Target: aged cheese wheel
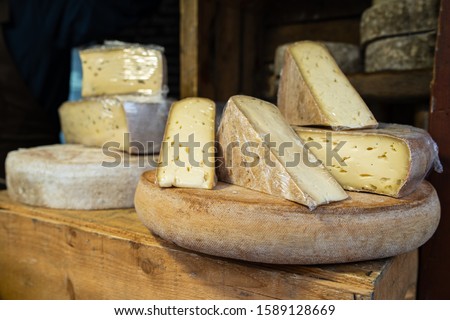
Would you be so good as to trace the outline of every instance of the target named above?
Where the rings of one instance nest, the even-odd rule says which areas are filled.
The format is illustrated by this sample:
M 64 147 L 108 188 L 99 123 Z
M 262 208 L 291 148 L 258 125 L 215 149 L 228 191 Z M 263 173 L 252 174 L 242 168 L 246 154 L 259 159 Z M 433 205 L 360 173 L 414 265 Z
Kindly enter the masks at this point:
M 20 149 L 9 153 L 6 160 L 6 175 L 8 194 L 13 200 L 30 205 L 47 207 L 52 208 L 88 210 L 133 207 L 133 199 L 136 186 L 142 172 L 154 168 L 156 164 L 153 156 L 135 156 L 116 150 L 103 150 L 99 148 L 90 148 L 77 145 L 52 145 L 26 149 Z
M 305 207 L 293 202 L 237 186 L 219 182 L 215 189 L 211 190 L 172 188 L 160 188 L 154 184 L 155 177 L 154 170 L 143 174 L 136 190 L 135 207 L 141 221 L 154 233 L 183 247 L 208 254 L 225 257 L 258 262 L 284 264 L 304 264 L 337 263 L 374 259 L 397 255 L 414 249 L 425 243 L 436 230 L 440 217 L 440 206 L 436 192 L 428 182 L 423 182 L 415 192 L 401 199 L 370 194 L 349 192 L 351 199 L 322 206 L 311 212 Z
M 378 40 L 371 43 L 366 47 L 365 56 L 365 72 L 371 72 L 393 70 L 408 70 L 432 68 L 433 66 L 435 46 L 436 36 L 436 32 L 427 32 L 425 33 L 395 37 Z
M 437 27 L 439 8 L 439 0 L 402 0 L 400 1 L 383 1 L 376 4 L 371 7 L 364 12 L 361 18 L 361 25 L 360 29 L 361 39 L 361 43 L 364 44 L 376 39 L 387 37 L 403 35 L 417 32 L 434 31 Z

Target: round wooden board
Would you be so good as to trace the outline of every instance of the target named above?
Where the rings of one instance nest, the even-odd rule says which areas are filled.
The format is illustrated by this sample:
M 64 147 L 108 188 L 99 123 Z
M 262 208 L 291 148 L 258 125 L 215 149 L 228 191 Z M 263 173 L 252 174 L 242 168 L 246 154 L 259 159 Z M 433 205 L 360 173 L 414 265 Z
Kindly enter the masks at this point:
M 348 192 L 351 199 L 319 207 L 311 212 L 305 207 L 296 203 L 237 186 L 219 182 L 214 190 L 172 188 L 161 188 L 155 185 L 155 171 L 148 171 L 142 175 L 135 196 L 135 207 L 141 221 L 154 233 L 185 248 L 213 255 L 257 262 L 283 264 L 307 264 L 340 263 L 368 260 L 393 256 L 413 250 L 425 243 L 435 233 L 440 217 L 440 206 L 436 192 L 429 182 L 423 182 L 414 193 L 401 199 L 363 193 Z

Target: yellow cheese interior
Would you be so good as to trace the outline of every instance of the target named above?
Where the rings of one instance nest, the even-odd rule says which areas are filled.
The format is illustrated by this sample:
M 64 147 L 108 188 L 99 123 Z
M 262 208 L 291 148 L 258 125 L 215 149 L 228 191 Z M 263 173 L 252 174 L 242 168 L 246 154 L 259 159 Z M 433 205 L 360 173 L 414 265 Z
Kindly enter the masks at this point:
M 149 49 L 144 47 L 134 46 L 126 48 L 96 49 L 91 49 L 80 51 L 80 56 L 82 63 L 83 78 L 82 89 L 82 96 L 89 96 L 111 94 L 143 93 L 151 95 L 160 94 L 163 89 L 164 73 L 164 64 L 162 54 L 159 50 Z
M 311 152 L 322 162 L 337 181 L 341 184 L 344 189 L 349 190 L 366 191 L 389 195 L 396 195 L 407 179 L 410 167 L 410 150 L 405 142 L 392 136 L 372 134 L 365 134 L 346 132 L 317 131 L 313 132 L 297 127 L 295 130 L 299 135 L 310 147 Z M 327 151 L 327 143 L 329 150 L 342 145 L 338 152 L 341 159 L 341 163 L 335 157 L 330 157 L 331 153 Z
M 215 184 L 215 162 L 214 152 L 215 130 L 215 106 L 214 102 L 208 99 L 200 98 L 187 98 L 174 103 L 171 108 L 167 122 L 163 143 L 160 154 L 160 165 L 158 166 L 157 179 L 158 185 L 162 187 L 169 187 L 174 186 L 179 187 L 212 189 Z M 193 146 L 189 144 L 189 139 L 190 135 L 192 141 L 198 144 L 198 146 Z
M 311 153 L 307 154 L 306 159 L 303 144 L 275 106 L 264 101 L 255 98 L 243 96 L 236 96 L 231 98 L 243 113 L 261 138 L 267 134 L 270 134 L 270 141 L 275 144 L 271 150 L 286 169 L 290 176 L 285 178 L 294 179 L 295 183 L 307 194 L 319 204 L 346 199 L 347 194 L 322 166 L 309 165 L 318 161 Z M 281 145 L 288 143 L 287 147 L 280 152 Z M 279 179 L 284 177 L 273 177 L 273 179 Z M 295 160 L 301 157 L 300 161 Z
M 73 102 L 66 102 L 60 107 L 59 112 L 62 130 L 66 143 L 81 144 L 87 146 L 101 147 L 106 143 L 111 141 L 120 144 L 120 150 L 128 150 L 124 144 L 125 136 L 128 131 L 126 116 L 122 103 L 118 100 L 105 98 L 106 99 L 85 100 Z
M 288 49 L 292 54 L 297 65 L 318 106 L 329 122 L 328 125 L 338 127 L 358 128 L 376 126 L 377 123 L 373 115 L 357 92 L 342 72 L 329 52 L 323 45 L 309 41 L 303 41 L 292 45 Z

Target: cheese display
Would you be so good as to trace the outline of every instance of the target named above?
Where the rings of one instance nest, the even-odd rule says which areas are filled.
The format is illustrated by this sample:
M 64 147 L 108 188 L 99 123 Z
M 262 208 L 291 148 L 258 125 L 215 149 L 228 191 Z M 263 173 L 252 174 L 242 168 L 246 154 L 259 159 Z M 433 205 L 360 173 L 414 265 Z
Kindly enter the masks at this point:
M 288 199 L 307 206 L 311 209 L 323 204 L 346 199 L 347 195 L 335 180 L 310 152 L 306 151 L 303 143 L 284 119 L 277 107 L 267 102 L 249 96 L 233 96 L 228 101 L 220 123 L 217 135 L 217 139 L 221 147 L 218 156 L 221 163 L 218 169 L 219 180 Z
M 63 103 L 59 110 L 62 132 L 67 143 L 98 147 L 111 146 L 136 154 L 142 154 L 159 152 L 169 109 L 171 101 L 160 97 L 130 96 L 115 96 L 101 97 Z
M 167 93 L 166 80 L 166 65 L 162 47 L 153 46 L 147 46 L 117 42 L 110 42 L 104 45 L 94 47 L 80 51 L 80 56 L 82 64 L 83 79 L 82 82 L 82 97 L 112 94 L 125 94 L 138 93 L 150 95 L 157 95 Z
M 9 153 L 6 160 L 6 177 L 9 196 L 15 201 L 21 202 L 29 205 L 63 209 L 73 209 L 86 210 L 133 207 L 133 198 L 139 177 L 143 172 L 156 167 L 156 159 L 152 156 L 134 156 L 114 149 L 104 150 L 97 148 L 90 148 L 79 145 L 51 145 L 26 149 L 20 149 Z
M 157 184 L 161 187 L 178 187 L 212 189 L 216 183 L 215 171 L 215 157 L 214 153 L 215 129 L 215 103 L 209 99 L 201 98 L 186 98 L 172 104 L 167 122 L 160 154 L 160 161 L 157 170 Z
M 361 17 L 361 25 L 360 29 L 361 43 L 364 44 L 377 39 L 394 36 L 406 35 L 419 32 L 432 31 L 436 31 L 439 12 L 439 0 L 400 0 L 398 1 L 383 1 L 374 5 L 366 10 Z
M 436 37 L 436 32 L 428 32 L 383 39 L 372 42 L 366 47 L 365 56 L 365 72 L 371 72 L 390 70 L 408 70 L 433 68 Z
M 326 167 L 345 190 L 360 191 L 387 195 L 395 197 L 402 197 L 413 192 L 422 181 L 434 163 L 439 172 L 438 148 L 428 133 L 424 130 L 411 126 L 392 124 L 380 124 L 379 129 L 358 130 L 337 132 L 323 129 L 302 127 L 295 127 L 295 131 L 306 143 L 311 151 Z
M 284 66 L 280 81 L 280 85 L 278 93 L 278 106 L 281 112 L 291 125 L 315 125 L 328 126 L 335 130 L 366 128 L 374 128 L 378 125 L 373 115 L 358 93 L 352 86 L 347 78 L 342 72 L 325 46 L 319 43 L 310 41 L 302 41 L 289 46 L 286 53 Z

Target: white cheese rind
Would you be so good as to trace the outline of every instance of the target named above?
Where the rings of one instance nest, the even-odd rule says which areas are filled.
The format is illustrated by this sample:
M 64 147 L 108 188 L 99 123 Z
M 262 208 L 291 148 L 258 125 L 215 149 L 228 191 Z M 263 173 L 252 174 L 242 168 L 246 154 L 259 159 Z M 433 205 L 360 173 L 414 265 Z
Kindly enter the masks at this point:
M 163 143 L 161 147 L 160 158 L 160 162 L 157 169 L 156 182 L 160 187 L 178 187 L 212 189 L 215 185 L 216 181 L 215 172 L 215 158 L 214 153 L 215 131 L 215 103 L 209 99 L 201 98 L 186 98 L 175 103 L 171 106 L 165 130 Z
M 366 128 L 375 128 L 378 124 L 373 115 L 361 97 L 342 72 L 325 46 L 319 43 L 310 41 L 300 41 L 288 47 L 285 57 L 285 63 L 281 77 L 278 95 L 278 106 L 281 112 L 291 125 L 315 125 L 328 126 L 335 130 Z
M 383 1 L 375 4 L 364 12 L 361 18 L 361 24 L 360 31 L 361 43 L 365 45 L 371 41 L 378 39 L 395 36 L 405 35 L 420 32 L 432 31 L 437 29 L 437 25 L 439 12 L 439 0 L 397 0 L 395 1 Z
M 120 44 L 99 46 L 80 51 L 80 55 L 82 66 L 83 77 L 82 84 L 82 97 L 103 95 L 128 94 L 137 93 L 151 95 L 157 95 L 166 94 L 168 90 L 166 84 L 167 72 L 165 58 L 161 48 L 157 48 L 133 44 Z
M 105 152 L 101 149 L 84 147 L 80 145 L 52 145 L 13 151 L 9 153 L 6 160 L 6 176 L 8 193 L 12 200 L 30 205 L 61 209 L 91 210 L 133 207 L 134 194 L 140 175 L 145 171 L 156 168 L 156 159 L 152 156 L 135 156 L 116 150 L 111 149 Z
M 405 125 L 387 124 L 380 124 L 379 129 L 359 130 L 344 132 L 338 132 L 316 128 L 294 127 L 297 133 L 315 155 L 326 167 L 343 188 L 350 191 L 360 191 L 381 194 L 396 197 L 402 197 L 413 192 L 425 177 L 434 163 L 438 161 L 437 146 L 425 130 Z M 333 148 L 340 157 L 333 157 Z
M 99 97 L 77 101 L 65 102 L 59 109 L 62 132 L 67 143 L 96 147 L 112 146 L 133 154 L 143 154 L 159 152 L 169 109 L 171 101 L 157 97 L 135 96 L 130 95 L 126 96 L 119 96 Z
M 323 204 L 346 199 L 347 195 L 345 192 L 313 155 L 305 150 L 302 142 L 284 119 L 276 106 L 264 101 L 252 97 L 242 96 L 234 96 L 229 99 L 222 117 L 217 136 L 220 147 L 219 156 L 221 163 L 218 169 L 219 180 L 287 199 L 307 206 L 311 209 Z M 272 146 L 266 145 L 270 142 Z

